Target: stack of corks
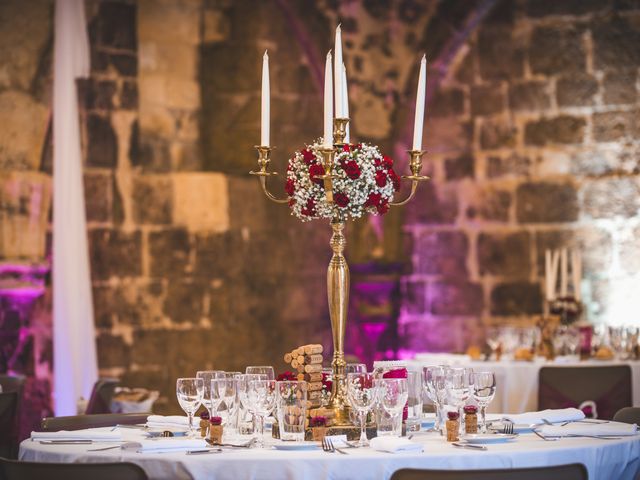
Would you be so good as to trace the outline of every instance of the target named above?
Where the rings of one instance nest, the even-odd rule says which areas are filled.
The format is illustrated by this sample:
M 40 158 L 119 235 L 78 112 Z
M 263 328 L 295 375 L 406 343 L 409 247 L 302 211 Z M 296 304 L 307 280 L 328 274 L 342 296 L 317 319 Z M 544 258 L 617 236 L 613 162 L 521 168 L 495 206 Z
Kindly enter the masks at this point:
M 319 344 L 310 344 L 299 347 L 284 355 L 284 361 L 289 364 L 298 372 L 297 377 L 297 381 L 304 381 L 308 382 L 307 401 L 308 410 L 320 407 L 322 403 L 322 389 L 323 347 Z

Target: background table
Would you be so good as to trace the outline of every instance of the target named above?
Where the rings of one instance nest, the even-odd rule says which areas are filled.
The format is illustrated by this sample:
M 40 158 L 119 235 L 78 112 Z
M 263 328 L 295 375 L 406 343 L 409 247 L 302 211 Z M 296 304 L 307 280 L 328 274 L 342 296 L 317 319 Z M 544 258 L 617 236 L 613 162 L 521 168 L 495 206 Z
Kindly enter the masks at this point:
M 619 440 L 610 440 L 567 438 L 554 442 L 546 442 L 531 433 L 521 434 L 515 442 L 490 445 L 487 451 L 476 451 L 452 447 L 438 433 L 417 433 L 412 441 L 424 444 L 424 453 L 394 454 L 373 451 L 369 448 L 348 450 L 348 455 L 324 452 L 320 449 L 313 451 L 281 451 L 265 449 L 229 449 L 221 453 L 188 456 L 184 453 L 143 454 L 127 450 L 112 450 L 101 452 L 87 452 L 92 448 L 99 448 L 101 445 L 45 445 L 29 440 L 22 441 L 19 459 L 32 461 L 63 462 L 101 462 L 128 461 L 140 465 L 152 479 L 220 479 L 224 480 L 261 479 L 358 479 L 387 479 L 399 468 L 468 469 L 509 468 L 582 463 L 587 467 L 590 479 L 606 479 L 633 480 L 640 471 L 640 435 Z
M 506 360 L 497 362 L 473 361 L 466 355 L 428 353 L 416 354 L 415 358 L 406 362 L 408 368 L 414 370 L 421 370 L 424 366 L 444 364 L 449 365 L 469 366 L 477 370 L 484 369 L 495 372 L 498 387 L 496 396 L 488 408 L 488 412 L 497 412 L 520 413 L 527 411 L 534 411 L 538 409 L 538 380 L 539 370 L 543 367 L 578 367 L 595 366 L 630 365 L 632 372 L 632 392 L 633 406 L 640 407 L 640 361 L 621 362 L 617 361 L 598 361 L 594 360 L 575 362 L 551 362 L 538 360 L 531 362 Z

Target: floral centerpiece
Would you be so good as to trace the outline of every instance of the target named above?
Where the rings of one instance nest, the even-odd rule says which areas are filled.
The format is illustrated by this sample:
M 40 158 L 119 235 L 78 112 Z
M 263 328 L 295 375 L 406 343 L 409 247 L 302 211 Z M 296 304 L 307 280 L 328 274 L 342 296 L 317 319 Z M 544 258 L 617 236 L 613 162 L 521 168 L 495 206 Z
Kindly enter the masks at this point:
M 289 199 L 289 205 L 293 214 L 303 221 L 322 218 L 331 219 L 337 216 L 345 220 L 360 218 L 366 213 L 381 215 L 389 211 L 389 203 L 400 186 L 400 178 L 393 169 L 393 160 L 389 157 L 381 154 L 378 147 L 364 143 L 343 146 L 342 150 L 334 156 L 333 204 L 326 199 L 324 179 L 318 178 L 326 173 L 319 150 L 322 145 L 319 140 L 315 143 L 295 153 L 289 161 L 285 189 Z

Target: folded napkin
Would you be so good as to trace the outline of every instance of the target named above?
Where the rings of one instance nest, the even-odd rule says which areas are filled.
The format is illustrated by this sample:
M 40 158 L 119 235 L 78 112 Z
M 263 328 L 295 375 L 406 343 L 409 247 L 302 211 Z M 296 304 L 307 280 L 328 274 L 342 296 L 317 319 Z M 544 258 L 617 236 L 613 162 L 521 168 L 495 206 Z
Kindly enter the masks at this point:
M 133 449 L 140 453 L 164 453 L 177 452 L 191 450 L 205 449 L 208 445 L 204 439 L 196 438 L 191 439 L 183 438 L 176 438 L 169 437 L 165 438 L 143 439 L 133 442 L 129 442 L 123 445 L 123 449 Z
M 585 414 L 581 410 L 574 408 L 566 408 L 564 409 L 551 409 L 535 412 L 528 412 L 520 414 L 508 414 L 503 416 L 503 418 L 516 424 L 522 425 L 539 424 L 543 424 L 545 420 L 551 423 L 557 423 L 571 421 L 581 420 L 585 418 Z
M 169 416 L 155 415 L 151 415 L 147 417 L 147 426 L 152 428 L 157 427 L 188 427 L 189 425 L 188 417 L 184 416 Z
M 581 435 L 592 436 L 626 436 L 635 435 L 638 431 L 638 426 L 634 424 L 630 424 L 614 422 L 606 423 L 570 423 L 564 426 L 556 425 L 545 425 L 536 430 L 545 436 L 577 436 Z
M 42 432 L 31 432 L 31 440 L 84 440 L 107 441 L 118 441 L 122 440 L 121 432 L 110 427 L 108 428 L 98 428 L 70 431 Z
M 385 436 L 381 437 L 376 437 L 370 440 L 370 447 L 375 450 L 392 453 L 407 452 L 421 452 L 423 448 L 422 444 L 415 443 L 405 438 L 401 438 L 389 436 Z

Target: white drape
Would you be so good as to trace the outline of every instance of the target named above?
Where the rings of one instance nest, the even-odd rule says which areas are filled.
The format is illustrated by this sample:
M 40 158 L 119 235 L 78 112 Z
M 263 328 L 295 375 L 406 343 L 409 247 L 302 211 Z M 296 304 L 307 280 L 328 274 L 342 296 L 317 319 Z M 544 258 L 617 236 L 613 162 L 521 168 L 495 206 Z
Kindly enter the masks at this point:
M 55 15 L 53 121 L 54 159 L 53 178 L 53 323 L 54 345 L 54 402 L 56 415 L 76 415 L 77 401 L 81 396 L 87 398 L 97 377 L 97 367 L 93 310 L 86 225 L 76 78 L 89 75 L 89 49 L 83 0 L 56 0 Z

